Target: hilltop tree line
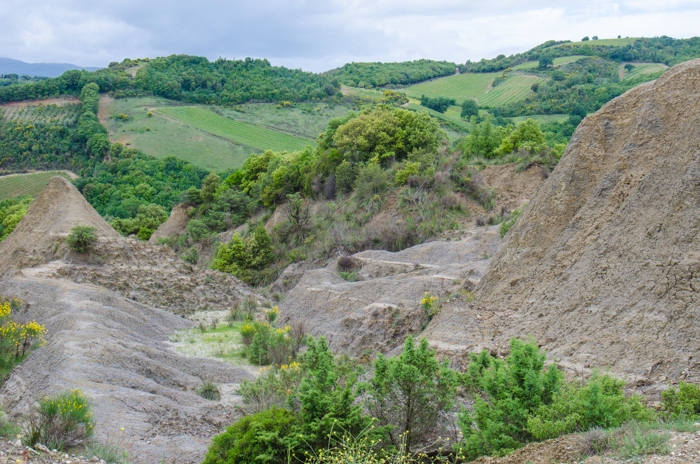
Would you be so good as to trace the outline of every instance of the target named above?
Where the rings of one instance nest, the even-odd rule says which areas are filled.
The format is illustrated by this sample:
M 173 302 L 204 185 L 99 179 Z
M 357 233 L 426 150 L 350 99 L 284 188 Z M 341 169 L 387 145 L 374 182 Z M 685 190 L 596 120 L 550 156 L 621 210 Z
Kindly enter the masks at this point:
M 486 73 L 500 71 L 530 61 L 540 60 L 543 55 L 553 59 L 558 57 L 580 55 L 602 58 L 618 63 L 626 61 L 662 63 L 671 66 L 700 56 L 700 36 L 687 39 L 676 39 L 666 36 L 636 39 L 633 44 L 613 45 L 601 45 L 589 40 L 584 44 L 575 44 L 568 41 L 559 42 L 555 41 L 549 41 L 523 53 L 507 56 L 502 54 L 491 60 L 483 59 L 478 62 L 468 61 L 464 64 L 459 66 L 460 72 Z
M 454 74 L 457 66 L 453 63 L 445 61 L 437 61 L 422 59 L 421 60 L 393 63 L 366 62 L 358 63 L 349 63 L 336 70 L 324 73 L 336 79 L 343 84 L 358 87 L 375 87 L 407 85 L 435 78 Z
M 339 92 L 340 85 L 337 79 L 308 72 L 272 66 L 266 59 L 227 60 L 222 58 L 212 62 L 203 57 L 173 55 L 144 61 L 125 60 L 123 64 L 113 63 L 107 68 L 92 72 L 71 70 L 58 77 L 35 83 L 19 85 L 10 85 L 0 88 L 0 102 L 18 101 L 53 97 L 62 94 L 77 95 L 87 83 L 96 83 L 101 93 L 112 92 L 115 98 L 149 94 L 192 103 L 229 105 L 255 101 L 271 102 L 283 101 L 304 101 L 336 96 Z M 135 78 L 129 71 L 136 68 Z

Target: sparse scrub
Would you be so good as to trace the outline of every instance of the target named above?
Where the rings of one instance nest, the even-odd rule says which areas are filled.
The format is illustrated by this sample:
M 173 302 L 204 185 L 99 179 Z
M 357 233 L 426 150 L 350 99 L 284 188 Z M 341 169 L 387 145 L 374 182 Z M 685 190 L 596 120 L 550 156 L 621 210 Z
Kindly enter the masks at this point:
M 352 271 L 354 272 L 340 272 L 340 276 L 345 280 L 349 282 L 354 282 L 358 281 L 358 276 L 356 271 Z
M 203 398 L 212 401 L 220 401 L 220 396 L 217 385 L 209 379 L 203 379 L 202 382 L 202 386 L 197 390 L 197 394 Z
M 616 453 L 622 458 L 631 458 L 653 454 L 667 454 L 671 451 L 668 443 L 670 436 L 669 434 L 652 430 L 647 430 L 632 420 L 618 431 L 620 447 Z
M 44 345 L 47 329 L 35 321 L 19 322 L 15 321 L 17 312 L 25 304 L 17 298 L 8 299 L 0 296 L 0 382 L 4 380 L 14 366 L 20 363 L 30 351 Z
M 76 226 L 72 228 L 71 234 L 66 237 L 66 242 L 76 253 L 84 253 L 90 250 L 95 242 L 97 241 L 96 228 L 91 226 Z
M 508 220 L 502 222 L 499 232 L 501 238 L 503 238 L 506 234 L 513 226 L 524 209 L 525 205 L 519 209 L 515 209 L 510 215 Z
M 51 397 L 47 396 L 39 400 L 38 410 L 32 411 L 29 416 L 24 431 L 23 442 L 28 446 L 33 446 L 37 443 L 41 443 L 50 448 L 62 450 L 83 443 L 92 436 L 94 423 L 92 416 L 92 407 L 90 401 L 80 390 L 76 389 L 69 392 L 65 392 Z

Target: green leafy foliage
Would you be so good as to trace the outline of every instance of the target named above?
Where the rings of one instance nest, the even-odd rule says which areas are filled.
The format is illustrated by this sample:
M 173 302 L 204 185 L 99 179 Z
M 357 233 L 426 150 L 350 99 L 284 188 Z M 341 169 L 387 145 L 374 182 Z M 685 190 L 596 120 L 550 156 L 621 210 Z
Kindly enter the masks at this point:
M 697 385 L 686 383 L 681 381 L 677 388 L 671 387 L 662 393 L 663 405 L 667 415 L 673 419 L 688 419 L 700 416 L 700 389 Z
M 435 97 L 433 98 L 422 95 L 420 105 L 429 108 L 439 112 L 439 113 L 443 113 L 451 106 L 456 104 L 455 99 L 451 99 L 446 97 Z
M 510 230 L 517 220 L 525 206 L 521 207 L 523 208 L 517 209 L 510 213 L 510 216 L 508 220 L 502 222 L 499 231 L 500 237 L 503 238 L 509 230 Z
M 138 238 L 142 240 L 148 240 L 150 236 L 161 224 L 167 220 L 168 216 L 166 212 L 162 206 L 154 204 L 142 205 L 138 206 L 136 217 L 126 219 L 116 218 L 110 224 L 121 234 L 126 236 L 134 234 L 138 235 Z
M 288 439 L 293 433 L 297 420 L 296 414 L 286 409 L 275 407 L 243 418 L 231 426 L 226 428 L 225 433 L 215 436 L 202 464 L 247 464 L 252 462 L 269 463 L 283 463 L 289 454 L 290 446 Z
M 449 360 L 444 358 L 442 364 L 437 360 L 435 351 L 430 349 L 428 341 L 425 337 L 421 338 L 416 348 L 412 335 L 405 340 L 403 352 L 398 357 L 388 358 L 379 353 L 374 365 L 374 374 L 371 380 L 363 387 L 367 394 L 366 404 L 368 409 L 379 421 L 380 425 L 387 426 L 388 434 L 394 446 L 404 445 L 409 450 L 427 434 L 435 432 L 440 415 L 451 409 L 453 400 L 456 394 L 457 375 L 449 366 Z
M 260 272 L 271 263 L 274 257 L 270 237 L 263 225 L 259 224 L 251 236 L 244 240 L 239 234 L 235 232 L 230 242 L 220 244 L 211 268 L 230 273 L 251 284 L 258 282 L 260 278 Z
M 485 455 L 503 454 L 522 446 L 535 438 L 527 429 L 528 418 L 542 406 L 551 404 L 555 395 L 561 388 L 563 377 L 554 364 L 544 370 L 545 353 L 540 351 L 534 340 L 526 341 L 511 339 L 511 353 L 505 360 L 494 358 L 485 350 L 478 356 L 473 353 L 464 381 L 474 393 L 475 402 L 473 412 L 463 408 L 459 417 L 464 442 L 459 445 L 459 451 L 469 460 Z
M 96 228 L 91 226 L 81 226 L 79 225 L 72 228 L 71 234 L 66 237 L 66 243 L 75 251 L 79 253 L 84 253 L 91 249 L 92 245 L 97 241 Z
M 7 199 L 0 202 L 0 241 L 7 237 L 13 230 L 26 213 L 32 201 L 32 197 L 26 196 Z
M 594 427 L 611 428 L 617 427 L 630 420 L 641 421 L 648 421 L 653 417 L 650 411 L 646 408 L 641 396 L 637 395 L 626 397 L 624 391 L 624 382 L 607 375 L 596 374 L 583 385 L 575 383 L 564 385 L 555 395 L 551 404 L 541 405 L 527 421 L 527 430 L 538 440 L 544 440 L 557 437 L 568 433 L 585 431 Z
M 405 85 L 455 73 L 456 64 L 444 61 L 439 62 L 425 59 L 394 63 L 349 63 L 338 69 L 326 73 L 332 77 L 337 79 L 344 84 L 359 87 L 379 87 L 389 85 Z

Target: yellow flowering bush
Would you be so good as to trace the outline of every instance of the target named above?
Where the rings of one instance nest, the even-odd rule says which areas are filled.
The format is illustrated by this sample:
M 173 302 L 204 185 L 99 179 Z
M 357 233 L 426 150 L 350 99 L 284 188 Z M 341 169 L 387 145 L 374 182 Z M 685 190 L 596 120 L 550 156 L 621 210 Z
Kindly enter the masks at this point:
M 62 450 L 85 442 L 93 433 L 94 423 L 91 403 L 86 395 L 79 389 L 74 389 L 54 396 L 46 396 L 38 402 L 40 407 L 29 418 L 25 433 L 24 441 L 26 445 L 32 446 L 38 443 L 44 444 L 50 448 Z
M 21 307 L 24 303 L 17 298 L 9 299 L 0 296 L 0 361 L 2 370 L 10 368 L 22 360 L 30 349 L 39 347 L 45 344 L 45 337 L 47 330 L 44 326 L 33 320 L 23 324 L 19 324 L 13 320 L 13 311 Z
M 439 313 L 440 309 L 439 298 L 434 296 L 431 296 L 429 292 L 425 292 L 422 301 L 421 299 L 421 304 L 429 320 L 434 316 Z

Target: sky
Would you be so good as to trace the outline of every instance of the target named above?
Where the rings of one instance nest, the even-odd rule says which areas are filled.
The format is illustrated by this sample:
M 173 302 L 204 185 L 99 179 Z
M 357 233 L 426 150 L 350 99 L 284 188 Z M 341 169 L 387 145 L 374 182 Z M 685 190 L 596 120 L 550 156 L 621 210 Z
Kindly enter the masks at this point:
M 105 66 L 111 61 L 178 54 L 206 56 L 210 59 L 267 58 L 272 64 L 318 72 L 335 68 L 352 61 L 404 61 L 424 58 L 462 63 L 525 51 L 549 39 L 578 41 L 585 36 L 605 38 L 667 35 L 678 39 L 697 35 L 700 22 L 700 1 L 668 0 L 575 1 L 505 0 L 476 1 L 470 0 L 293 0 L 172 0 L 155 2 L 146 0 L 0 0 L 0 56 L 31 62 L 57 62 L 88 66 Z

